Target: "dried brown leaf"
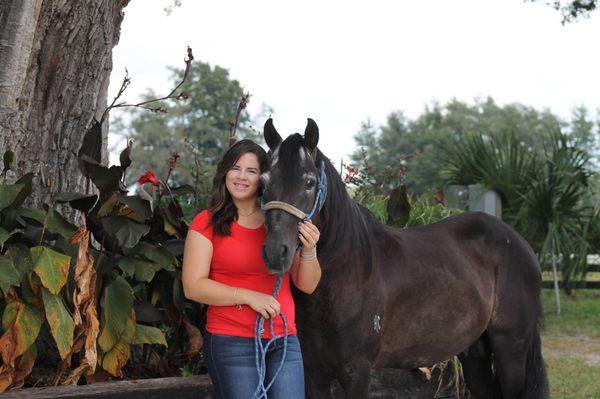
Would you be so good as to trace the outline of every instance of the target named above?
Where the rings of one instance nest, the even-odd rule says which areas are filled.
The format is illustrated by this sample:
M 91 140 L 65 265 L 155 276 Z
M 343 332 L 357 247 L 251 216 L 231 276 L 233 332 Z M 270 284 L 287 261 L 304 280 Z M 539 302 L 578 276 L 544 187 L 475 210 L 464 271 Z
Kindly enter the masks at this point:
M 182 320 L 188 336 L 188 346 L 187 355 L 189 359 L 190 359 L 197 355 L 202 348 L 202 342 L 203 344 L 202 336 L 198 328 L 197 328 L 188 321 L 187 318 L 183 317 Z
M 96 372 L 97 356 L 96 342 L 99 332 L 99 322 L 97 312 L 96 280 L 97 276 L 92 257 L 89 251 L 89 232 L 86 226 L 85 215 L 82 215 L 82 224 L 69 241 L 74 244 L 80 243 L 77 261 L 75 268 L 74 277 L 76 285 L 76 293 L 73 300 L 75 309 L 73 318 L 75 323 L 75 336 L 72 353 L 78 353 L 84 348 L 84 354 L 78 367 L 71 372 L 62 384 L 76 384 L 84 372 L 89 378 Z

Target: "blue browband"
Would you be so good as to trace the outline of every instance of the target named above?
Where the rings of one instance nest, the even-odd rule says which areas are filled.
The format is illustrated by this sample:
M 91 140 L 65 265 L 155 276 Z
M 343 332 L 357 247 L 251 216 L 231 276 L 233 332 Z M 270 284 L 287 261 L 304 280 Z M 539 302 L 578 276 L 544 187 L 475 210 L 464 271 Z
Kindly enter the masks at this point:
M 317 184 L 318 184 L 317 193 L 312 209 L 309 214 L 306 215 L 306 219 L 311 219 L 315 212 L 320 211 L 324 205 L 327 194 L 327 177 L 325 172 L 324 161 L 321 161 L 320 169 L 320 173 Z

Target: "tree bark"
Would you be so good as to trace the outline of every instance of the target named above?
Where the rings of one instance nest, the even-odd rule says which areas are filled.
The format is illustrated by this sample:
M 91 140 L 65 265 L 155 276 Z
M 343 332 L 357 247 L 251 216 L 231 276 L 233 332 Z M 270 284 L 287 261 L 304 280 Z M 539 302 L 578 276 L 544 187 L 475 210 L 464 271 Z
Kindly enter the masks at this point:
M 15 153 L 13 169 L 6 177 L 6 182 L 12 182 L 28 172 L 35 172 L 33 191 L 25 206 L 38 207 L 49 200 L 52 193 L 69 191 L 85 192 L 85 181 L 78 169 L 76 156 L 84 135 L 93 118 L 99 119 L 107 104 L 107 92 L 112 65 L 112 50 L 118 41 L 124 8 L 130 0 L 0 0 L 0 157 L 7 149 Z M 108 164 L 107 128 L 106 123 L 102 130 L 102 164 Z

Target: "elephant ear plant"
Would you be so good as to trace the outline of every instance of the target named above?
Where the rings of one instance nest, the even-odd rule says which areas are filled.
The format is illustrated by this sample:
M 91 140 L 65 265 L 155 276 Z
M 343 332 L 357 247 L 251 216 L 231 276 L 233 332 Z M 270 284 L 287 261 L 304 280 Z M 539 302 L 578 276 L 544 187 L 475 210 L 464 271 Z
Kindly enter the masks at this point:
M 132 349 L 134 344 L 157 344 L 161 346 L 143 346 L 143 361 L 165 368 L 176 355 L 187 350 L 188 360 L 199 352 L 201 341 L 199 332 L 186 315 L 186 310 L 196 312 L 195 305 L 185 301 L 181 286 L 181 259 L 187 226 L 182 220 L 183 212 L 176 198 L 180 195 L 194 194 L 193 187 L 185 186 L 171 189 L 150 172 L 138 180 L 142 184 L 151 184 L 151 194 L 140 185 L 136 195 L 129 195 L 124 185 L 124 177 L 129 164 L 130 143 L 120 156 L 120 164 L 109 167 L 100 164 L 100 129 L 96 121 L 86 133 L 78 158 L 82 174 L 97 187 L 98 194 L 76 193 L 58 193 L 41 209 L 29 209 L 22 206 L 32 189 L 32 173 L 26 174 L 13 184 L 0 184 L 0 312 L 2 316 L 0 343 L 2 362 L 0 366 L 0 393 L 11 387 L 20 387 L 31 372 L 37 358 L 36 343 L 43 323 L 47 323 L 61 361 L 53 384 L 76 384 L 82 375 L 90 382 L 106 379 L 107 375 L 122 376 L 124 368 L 137 351 Z M 76 226 L 64 218 L 54 207 L 58 202 L 80 212 L 80 225 Z M 9 152 L 4 157 L 5 169 L 10 168 L 11 156 Z M 169 349 L 163 331 L 170 331 Z M 174 154 L 170 162 L 174 169 L 178 155 Z

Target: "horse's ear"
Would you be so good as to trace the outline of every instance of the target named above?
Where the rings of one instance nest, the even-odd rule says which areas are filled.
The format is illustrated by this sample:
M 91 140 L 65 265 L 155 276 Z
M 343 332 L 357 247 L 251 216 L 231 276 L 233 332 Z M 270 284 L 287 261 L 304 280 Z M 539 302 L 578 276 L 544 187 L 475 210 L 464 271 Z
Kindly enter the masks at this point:
M 281 143 L 282 139 L 277 131 L 274 126 L 272 118 L 269 118 L 265 123 L 263 131 L 263 135 L 266 143 L 271 151 L 274 151 L 277 146 Z
M 306 127 L 304 135 L 304 143 L 307 148 L 312 152 L 316 149 L 319 139 L 319 129 L 317 125 L 313 119 L 308 118 Z

